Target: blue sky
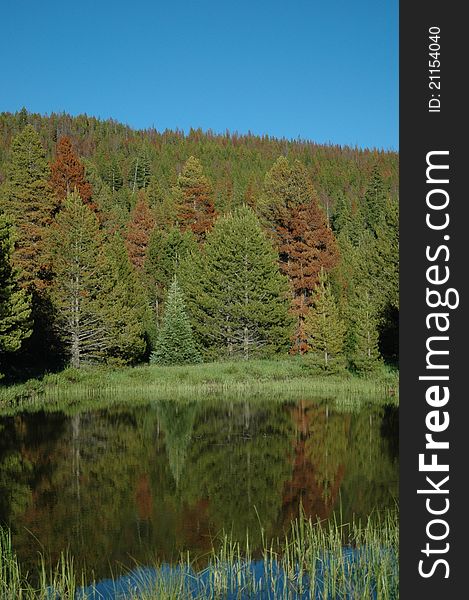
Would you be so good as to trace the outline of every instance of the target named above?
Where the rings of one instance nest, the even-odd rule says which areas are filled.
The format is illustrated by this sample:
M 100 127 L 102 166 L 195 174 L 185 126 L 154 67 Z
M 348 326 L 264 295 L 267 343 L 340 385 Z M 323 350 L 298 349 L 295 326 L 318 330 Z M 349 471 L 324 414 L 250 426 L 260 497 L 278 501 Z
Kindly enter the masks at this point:
M 198 0 L 127 0 L 41 0 L 9 0 L 2 8 L 0 111 L 17 111 L 23 106 L 34 112 L 46 113 L 63 111 L 75 114 L 85 113 L 104 118 L 110 117 L 138 128 L 154 126 L 158 129 L 199 127 L 220 132 L 228 130 L 361 146 L 398 149 L 398 0 Z

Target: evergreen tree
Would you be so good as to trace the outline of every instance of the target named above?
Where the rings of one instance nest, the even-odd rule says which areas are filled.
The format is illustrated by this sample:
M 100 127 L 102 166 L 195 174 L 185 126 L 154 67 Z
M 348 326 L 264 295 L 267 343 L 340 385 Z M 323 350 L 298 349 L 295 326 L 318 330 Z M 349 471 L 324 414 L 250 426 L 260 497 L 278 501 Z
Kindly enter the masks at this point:
M 199 341 L 208 354 L 249 357 L 253 355 L 268 355 L 286 348 L 290 331 L 290 321 L 288 311 L 288 286 L 285 277 L 279 273 L 277 261 L 278 257 L 271 244 L 265 236 L 255 215 L 249 207 L 242 207 L 226 217 L 219 219 L 208 236 L 203 250 L 186 258 L 181 264 L 180 272 L 193 325 Z
M 323 212 L 319 205 L 318 199 L 305 168 L 297 161 L 292 165 L 282 156 L 267 174 L 265 180 L 263 206 L 262 211 L 268 227 L 273 233 L 279 252 L 281 271 L 287 275 L 293 291 L 292 312 L 296 319 L 296 328 L 292 340 L 292 352 L 302 354 L 308 350 L 305 328 L 305 320 L 311 301 L 311 294 L 318 280 L 321 269 L 330 270 L 338 264 L 339 258 L 338 246 L 332 231 L 328 226 Z
M 376 165 L 373 169 L 371 177 L 365 194 L 362 208 L 366 224 L 371 231 L 376 235 L 378 227 L 385 212 L 385 208 L 387 199 L 387 195 L 383 180 Z
M 123 184 L 123 178 L 120 166 L 117 158 L 115 154 L 110 157 L 106 157 L 103 168 L 103 172 L 102 176 L 103 180 L 107 183 L 110 188 L 112 192 L 117 192 L 122 188 Z
M 279 214 L 285 210 L 293 207 L 308 203 L 313 195 L 314 191 L 306 170 L 297 160 L 292 165 L 286 157 L 280 156 L 276 161 L 272 167 L 266 174 L 264 180 L 264 192 L 261 204 L 264 214 L 266 214 L 270 222 L 274 223 L 278 220 Z
M 107 265 L 103 249 L 104 239 L 96 215 L 82 201 L 78 193 L 73 191 L 65 200 L 61 211 L 58 215 L 51 231 L 50 247 L 55 275 L 52 297 L 58 313 L 57 328 L 65 344 L 72 366 L 79 367 L 83 364 L 103 361 L 110 342 L 103 316 L 105 302 L 104 283 L 106 276 Z
M 132 194 L 135 194 L 138 190 L 147 188 L 150 182 L 151 175 L 150 160 L 147 152 L 142 152 L 133 159 L 130 167 L 128 181 Z
M 365 288 L 356 287 L 355 292 L 355 296 L 350 305 L 351 318 L 353 337 L 353 349 L 351 357 L 351 362 L 355 369 L 359 372 L 365 373 L 373 371 L 380 364 L 378 322 L 376 306 L 369 291 Z
M 44 245 L 46 229 L 51 223 L 54 206 L 52 193 L 48 182 L 50 173 L 44 150 L 38 135 L 32 125 L 26 125 L 12 142 L 10 162 L 7 169 L 7 178 L 2 191 L 2 204 L 6 215 L 11 219 L 16 231 L 15 245 L 12 257 L 13 265 L 18 269 L 21 285 L 31 291 L 40 292 L 47 286 L 50 276 L 48 261 Z
M 197 243 L 194 235 L 191 230 L 182 232 L 177 228 L 173 228 L 166 232 L 155 228 L 150 238 L 145 261 L 145 271 L 147 278 L 149 297 L 150 303 L 153 307 L 156 320 L 159 320 L 165 295 L 168 288 L 178 269 L 179 262 L 197 248 Z
M 337 237 L 340 233 L 350 235 L 353 225 L 353 208 L 350 200 L 343 191 L 340 191 L 336 200 L 334 212 L 332 219 L 332 224 L 334 232 Z
M 155 216 L 155 221 L 158 223 L 158 227 L 162 229 L 168 229 L 174 227 L 177 222 L 177 208 L 174 202 L 174 198 L 169 194 L 164 191 L 156 177 L 152 175 L 150 182 L 146 191 L 150 206 Z
M 74 151 L 69 137 L 65 136 L 59 139 L 56 149 L 56 160 L 50 165 L 51 174 L 50 183 L 53 191 L 60 205 L 70 193 L 76 190 L 85 204 L 89 204 L 91 208 L 96 209 L 96 204 L 92 202 L 93 189 L 91 185 L 85 178 L 85 168 Z
M 389 303 L 395 309 L 399 309 L 399 203 L 394 200 L 388 199 L 385 206 L 385 210 L 376 232 L 377 237 L 376 242 L 376 271 L 380 280 L 376 282 L 379 289 L 383 290 L 386 299 L 385 303 Z
M 200 362 L 200 355 L 195 345 L 190 321 L 186 311 L 184 299 L 176 277 L 175 277 L 169 289 L 166 302 L 166 306 L 155 352 L 151 353 L 151 363 L 171 365 L 184 364 L 190 364 Z
M 186 162 L 181 172 L 178 177 L 176 185 L 173 189 L 173 193 L 178 210 L 177 215 L 177 220 L 182 230 L 191 229 L 198 241 L 204 241 L 207 232 L 211 229 L 216 216 L 214 205 L 212 188 L 209 181 L 205 175 L 201 164 L 195 157 L 191 156 Z
M 140 192 L 136 205 L 131 214 L 130 220 L 128 224 L 125 237 L 128 254 L 133 265 L 138 269 L 143 269 L 149 241 L 151 233 L 155 226 L 155 222 L 154 217 L 144 193 Z
M 323 367 L 327 370 L 330 366 L 331 359 L 335 358 L 342 353 L 346 328 L 344 321 L 340 318 L 337 306 L 326 274 L 322 268 L 319 278 L 319 282 L 315 289 L 312 306 L 306 320 L 306 331 L 308 335 L 308 342 L 312 351 L 323 356 Z
M 119 233 L 115 233 L 105 247 L 106 261 L 108 266 L 104 286 L 105 303 L 103 307 L 103 318 L 110 341 L 106 351 L 106 361 L 123 364 L 134 363 L 143 357 L 146 349 L 145 335 L 147 330 L 151 328 L 151 318 L 143 289 L 138 277 L 129 260 L 124 241 Z
M 0 210 L 0 379 L 3 375 L 2 358 L 6 353 L 15 352 L 21 347 L 22 341 L 31 335 L 31 323 L 30 319 L 31 313 L 30 299 L 24 290 L 20 289 L 16 274 L 11 263 L 11 257 L 13 246 L 11 227 L 4 215 Z
M 83 364 L 108 361 L 131 362 L 140 357 L 145 349 L 143 334 L 143 295 L 137 293 L 137 287 L 123 241 L 114 237 L 107 246 L 95 213 L 83 203 L 78 193 L 73 192 L 66 199 L 53 227 L 50 237 L 50 247 L 55 275 L 52 296 L 58 315 L 56 326 L 65 344 L 72 366 L 79 367 Z

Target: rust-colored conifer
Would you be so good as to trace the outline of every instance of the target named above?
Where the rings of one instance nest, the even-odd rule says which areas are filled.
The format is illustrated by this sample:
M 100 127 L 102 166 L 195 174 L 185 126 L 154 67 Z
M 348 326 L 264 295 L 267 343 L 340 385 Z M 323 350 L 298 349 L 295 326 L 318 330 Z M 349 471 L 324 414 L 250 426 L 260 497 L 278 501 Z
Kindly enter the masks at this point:
M 318 282 L 321 269 L 328 272 L 339 263 L 339 249 L 332 230 L 328 227 L 324 213 L 319 204 L 318 199 L 305 168 L 298 161 L 291 165 L 282 156 L 266 176 L 264 210 L 269 228 L 273 235 L 278 247 L 281 271 L 288 276 L 292 290 L 292 312 L 298 321 L 292 341 L 292 353 L 305 353 L 308 348 L 304 322 L 311 300 L 311 294 Z
M 96 210 L 96 206 L 92 201 L 93 190 L 91 184 L 85 180 L 85 171 L 84 166 L 73 149 L 71 141 L 69 137 L 66 136 L 59 138 L 56 149 L 56 159 L 51 165 L 51 174 L 50 183 L 57 199 L 59 205 L 64 201 L 68 194 L 76 190 L 84 203 L 94 210 Z
M 202 165 L 195 157 L 191 156 L 186 162 L 181 173 L 178 177 L 174 192 L 178 209 L 177 218 L 179 224 L 182 230 L 191 229 L 199 242 L 204 241 L 206 233 L 210 230 L 217 215 L 214 207 L 213 192 L 208 178 L 204 175 Z
M 137 269 L 142 269 L 144 265 L 147 248 L 151 233 L 155 226 L 155 220 L 144 191 L 140 191 L 136 205 L 132 212 L 125 236 L 126 245 L 130 260 Z

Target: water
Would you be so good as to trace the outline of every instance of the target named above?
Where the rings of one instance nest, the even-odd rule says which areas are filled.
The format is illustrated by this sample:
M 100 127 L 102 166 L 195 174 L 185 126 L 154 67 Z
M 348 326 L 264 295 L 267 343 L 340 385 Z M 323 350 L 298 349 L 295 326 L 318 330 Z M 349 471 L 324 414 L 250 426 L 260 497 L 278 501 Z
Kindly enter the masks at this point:
M 308 516 L 328 520 L 337 512 L 345 522 L 355 515 L 366 517 L 373 511 L 393 505 L 398 496 L 398 420 L 395 406 L 366 406 L 354 412 L 336 408 L 333 402 L 306 401 L 226 401 L 182 402 L 162 401 L 135 406 L 123 403 L 82 411 L 24 413 L 11 417 L 0 417 L 0 521 L 12 527 L 14 547 L 24 568 L 34 572 L 40 553 L 54 565 L 65 548 L 73 555 L 77 567 L 98 580 L 141 565 L 175 562 L 182 550 L 200 558 L 197 564 L 203 566 L 206 556 L 222 531 L 229 532 L 235 540 L 245 540 L 247 531 L 252 549 L 261 546 L 261 526 L 267 539 L 281 536 L 302 507 Z

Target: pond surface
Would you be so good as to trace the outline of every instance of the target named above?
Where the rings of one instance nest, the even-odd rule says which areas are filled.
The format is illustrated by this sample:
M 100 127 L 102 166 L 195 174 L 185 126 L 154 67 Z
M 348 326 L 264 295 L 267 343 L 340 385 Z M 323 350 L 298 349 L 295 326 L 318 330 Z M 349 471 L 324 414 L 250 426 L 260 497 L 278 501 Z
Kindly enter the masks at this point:
M 334 407 L 334 403 L 311 400 L 287 401 L 212 401 L 188 402 L 160 401 L 136 406 L 122 403 L 82 411 L 21 413 L 13 417 L 0 417 L 0 522 L 12 527 L 14 547 L 25 569 L 34 571 L 40 552 L 55 565 L 62 550 L 69 548 L 77 566 L 100 580 L 123 567 L 131 570 L 137 564 L 172 563 L 184 550 L 203 557 L 224 529 L 235 539 L 245 540 L 247 530 L 252 548 L 261 546 L 261 525 L 267 539 L 281 536 L 302 507 L 307 515 L 325 520 L 340 511 L 344 521 L 393 505 L 398 497 L 398 414 L 396 406 L 366 406 L 352 412 Z

